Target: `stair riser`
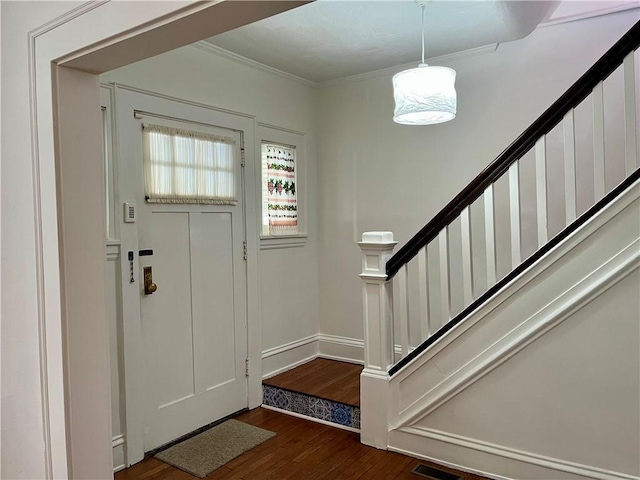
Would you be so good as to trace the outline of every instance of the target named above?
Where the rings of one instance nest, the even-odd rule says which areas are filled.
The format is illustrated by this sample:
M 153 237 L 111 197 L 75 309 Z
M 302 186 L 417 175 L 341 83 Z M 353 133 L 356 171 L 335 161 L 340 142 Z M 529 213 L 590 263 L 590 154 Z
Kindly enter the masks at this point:
M 269 385 L 263 385 L 263 404 L 269 406 L 308 417 L 311 419 L 316 419 L 335 424 L 338 426 L 360 429 L 360 408 L 358 407 L 313 396 Z

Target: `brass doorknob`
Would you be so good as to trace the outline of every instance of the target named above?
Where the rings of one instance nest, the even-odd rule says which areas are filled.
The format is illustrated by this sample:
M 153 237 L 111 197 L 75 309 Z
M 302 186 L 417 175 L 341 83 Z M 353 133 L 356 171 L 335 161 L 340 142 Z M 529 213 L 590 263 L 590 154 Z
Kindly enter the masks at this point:
M 144 276 L 144 291 L 145 295 L 149 295 L 154 293 L 157 289 L 157 284 L 153 283 L 152 272 L 152 266 L 147 266 L 143 268 Z

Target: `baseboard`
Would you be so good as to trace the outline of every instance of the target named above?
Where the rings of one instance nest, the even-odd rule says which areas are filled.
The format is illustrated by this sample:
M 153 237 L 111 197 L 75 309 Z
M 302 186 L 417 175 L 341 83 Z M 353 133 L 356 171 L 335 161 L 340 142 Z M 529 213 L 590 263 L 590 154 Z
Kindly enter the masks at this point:
M 120 434 L 115 436 L 112 438 L 113 458 L 113 472 L 115 473 L 125 468 L 125 449 L 124 451 L 125 444 L 125 440 L 124 435 Z
M 319 357 L 352 363 L 360 364 L 364 364 L 364 340 L 334 335 L 318 334 L 319 346 Z
M 458 471 L 493 479 L 491 480 L 512 480 L 512 479 L 484 471 L 479 470 L 455 463 L 446 461 L 427 455 L 421 454 L 400 448 L 389 446 L 388 449 L 389 451 L 401 454 L 407 456 L 434 463 L 446 467 L 454 469 Z
M 362 365 L 364 364 L 364 343 L 363 339 L 324 334 L 317 334 L 262 351 L 263 371 L 262 380 L 267 379 L 306 363 L 318 357 L 333 360 Z M 400 345 L 395 345 L 396 358 L 400 358 Z
M 404 427 L 390 433 L 390 443 L 395 444 L 388 449 L 404 454 L 430 460 L 437 463 L 446 464 L 474 473 L 497 479 L 502 477 L 492 472 L 499 470 L 508 470 L 508 464 L 512 462 L 515 469 L 528 478 L 546 478 L 550 479 L 573 478 L 588 478 L 602 480 L 638 480 L 640 477 L 551 457 L 541 455 L 433 429 L 421 427 Z M 466 465 L 483 465 L 475 469 L 456 465 L 456 459 L 464 459 Z M 415 451 L 418 445 L 422 446 L 424 451 Z M 530 472 L 524 473 L 523 467 L 529 468 Z M 441 458 L 438 452 L 447 452 Z M 423 440 L 430 440 L 428 446 Z M 492 464 L 497 467 L 491 469 Z
M 343 357 L 342 356 L 328 355 L 330 354 L 319 353 L 317 358 L 321 358 L 329 360 L 333 360 L 341 362 L 354 364 L 359 365 L 364 365 L 364 361 L 356 359 Z
M 320 356 L 317 353 L 308 357 L 299 360 L 276 369 L 263 374 L 262 380 L 266 380 L 273 377 L 290 370 L 304 364 L 314 360 Z
M 308 362 L 318 357 L 318 335 L 313 335 L 265 350 L 262 354 L 262 380 L 267 379 Z

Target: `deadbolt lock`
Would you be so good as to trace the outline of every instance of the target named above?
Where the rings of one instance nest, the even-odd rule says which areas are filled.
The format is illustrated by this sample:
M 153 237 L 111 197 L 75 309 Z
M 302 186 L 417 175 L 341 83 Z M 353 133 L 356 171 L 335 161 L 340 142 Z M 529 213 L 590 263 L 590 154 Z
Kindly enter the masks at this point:
M 145 295 L 149 295 L 154 293 L 157 289 L 157 284 L 153 283 L 152 270 L 152 266 L 146 266 L 143 268 L 144 278 L 144 291 Z

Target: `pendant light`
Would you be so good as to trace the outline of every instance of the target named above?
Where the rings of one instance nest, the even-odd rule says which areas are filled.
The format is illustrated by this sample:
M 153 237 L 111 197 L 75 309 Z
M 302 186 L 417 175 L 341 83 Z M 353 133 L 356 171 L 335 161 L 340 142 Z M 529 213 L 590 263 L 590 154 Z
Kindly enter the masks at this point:
M 422 61 L 418 67 L 400 72 L 393 77 L 393 84 L 395 103 L 394 122 L 407 125 L 428 125 L 446 122 L 455 118 L 457 101 L 454 87 L 456 72 L 451 68 L 435 66 L 430 66 L 425 63 L 424 16 L 426 1 L 417 1 L 421 8 L 422 14 Z

